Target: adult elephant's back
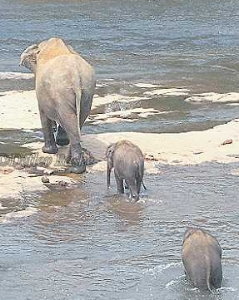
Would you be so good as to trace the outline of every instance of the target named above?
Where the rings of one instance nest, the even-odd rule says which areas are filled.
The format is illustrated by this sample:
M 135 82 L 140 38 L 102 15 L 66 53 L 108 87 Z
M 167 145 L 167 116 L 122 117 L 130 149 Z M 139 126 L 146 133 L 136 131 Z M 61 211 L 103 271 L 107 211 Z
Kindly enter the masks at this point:
M 54 57 L 49 61 L 38 65 L 36 75 L 36 90 L 40 104 L 46 108 L 49 104 L 44 102 L 51 102 L 56 110 L 63 113 L 71 109 L 72 112 L 76 113 L 79 119 L 80 129 L 89 115 L 90 114 L 92 103 L 96 82 L 94 69 L 83 59 L 79 55 L 71 54 Z M 51 114 L 52 105 L 48 113 Z M 56 120 L 61 124 L 63 120 Z M 57 119 L 57 116 L 53 117 Z

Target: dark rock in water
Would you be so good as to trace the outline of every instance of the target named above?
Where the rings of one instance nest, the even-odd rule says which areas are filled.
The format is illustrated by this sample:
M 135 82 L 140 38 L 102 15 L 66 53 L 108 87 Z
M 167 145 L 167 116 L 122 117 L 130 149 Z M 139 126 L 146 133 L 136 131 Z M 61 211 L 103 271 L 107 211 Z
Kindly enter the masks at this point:
M 48 177 L 47 176 L 43 176 L 41 179 L 42 183 L 46 184 L 49 183 L 50 183 L 50 181 Z
M 226 145 L 234 143 L 233 142 L 233 140 L 232 139 L 228 139 L 224 141 L 221 145 Z

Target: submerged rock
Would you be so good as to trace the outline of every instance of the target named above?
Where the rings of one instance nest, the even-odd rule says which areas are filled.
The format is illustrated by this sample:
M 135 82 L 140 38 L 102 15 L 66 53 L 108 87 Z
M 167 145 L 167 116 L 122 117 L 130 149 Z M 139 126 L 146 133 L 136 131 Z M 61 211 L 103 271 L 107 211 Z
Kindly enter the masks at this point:
M 50 183 L 50 181 L 48 177 L 47 176 L 43 176 L 41 179 L 42 183 L 46 184 L 49 183 Z

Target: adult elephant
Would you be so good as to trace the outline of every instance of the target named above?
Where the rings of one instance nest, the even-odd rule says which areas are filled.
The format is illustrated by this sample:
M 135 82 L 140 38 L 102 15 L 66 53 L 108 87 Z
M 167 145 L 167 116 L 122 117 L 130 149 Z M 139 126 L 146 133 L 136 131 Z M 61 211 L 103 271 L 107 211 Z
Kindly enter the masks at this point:
M 95 87 L 95 76 L 93 68 L 83 58 L 61 39 L 57 38 L 52 38 L 38 44 L 30 45 L 21 55 L 20 64 L 31 70 L 35 75 L 35 80 L 36 92 L 45 144 L 41 151 L 54 155 L 58 150 L 56 144 L 61 145 L 70 143 L 68 162 L 71 162 L 70 172 L 81 173 L 85 171 L 86 166 L 80 142 L 80 131 L 86 119 L 90 113 Z M 55 122 L 59 123 L 56 141 L 54 137 L 53 129 Z

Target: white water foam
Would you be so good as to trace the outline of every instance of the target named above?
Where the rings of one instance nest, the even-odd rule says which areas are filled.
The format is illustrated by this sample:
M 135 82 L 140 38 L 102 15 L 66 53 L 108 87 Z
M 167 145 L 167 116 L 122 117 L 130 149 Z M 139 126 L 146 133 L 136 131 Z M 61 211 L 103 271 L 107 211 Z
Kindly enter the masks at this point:
M 24 79 L 22 80 L 26 79 L 30 79 L 34 77 L 35 76 L 31 73 L 27 73 L 13 72 L 0 72 L 0 80 L 6 80 L 17 79 L 15 80 Z
M 134 86 L 142 88 L 152 88 L 159 87 L 159 85 L 152 84 L 146 83 L 135 83 Z
M 37 209 L 32 207 L 29 207 L 24 210 L 19 211 L 15 212 L 7 213 L 3 218 L 2 223 L 9 223 L 15 219 L 24 218 L 28 217 L 36 213 L 37 213 L 38 210 Z
M 155 274 L 155 273 L 159 274 L 163 272 L 163 271 L 168 269 L 172 267 L 182 266 L 180 265 L 183 263 L 179 262 L 174 262 L 170 263 L 161 265 L 159 265 L 148 270 L 143 273 L 148 273 Z
M 168 96 L 185 96 L 189 94 L 189 90 L 184 88 L 164 88 L 162 89 L 158 89 L 151 91 L 146 92 L 143 94 L 153 96 L 155 95 Z
M 176 285 L 176 284 L 180 283 L 180 280 L 186 276 L 184 275 L 182 275 L 178 277 L 177 278 L 170 281 L 165 285 L 166 289 L 168 289 L 172 286 Z
M 236 288 L 230 287 L 222 287 L 218 290 L 223 291 L 231 292 L 235 292 L 239 289 Z
M 3 210 L 7 208 L 8 207 L 3 206 L 1 202 L 0 205 L 0 210 Z
M 95 108 L 104 105 L 109 104 L 113 102 L 122 102 L 126 103 L 130 102 L 134 102 L 148 99 L 148 97 L 141 97 L 131 96 L 133 97 L 117 94 L 108 94 L 108 95 L 101 97 L 97 95 L 94 96 L 93 104 L 92 108 Z
M 123 122 L 121 121 L 131 122 L 135 121 L 139 118 L 146 118 L 149 116 L 159 114 L 164 114 L 167 112 L 159 112 L 159 111 L 152 108 L 145 109 L 141 108 L 133 108 L 135 109 L 120 110 L 112 112 L 108 112 L 104 114 L 98 114 L 90 117 L 94 120 L 93 124 L 110 123 Z M 132 118 L 132 114 L 134 114 L 133 116 Z
M 213 92 L 209 92 L 211 93 L 204 93 L 192 96 L 184 100 L 187 102 L 196 103 L 207 102 L 216 103 L 239 102 L 239 93 L 234 92 L 222 94 Z

